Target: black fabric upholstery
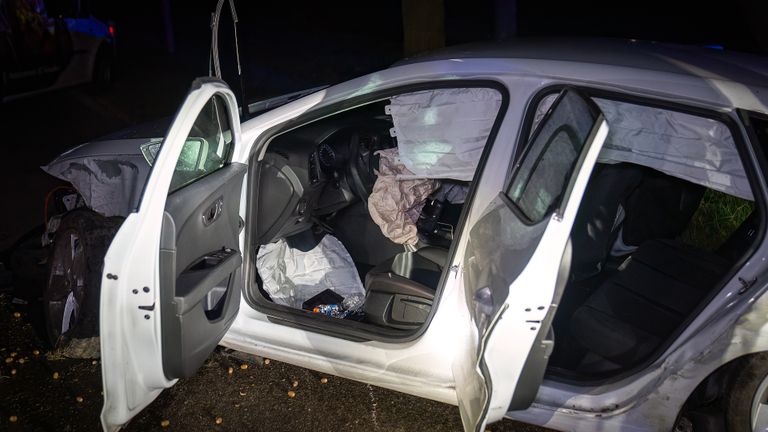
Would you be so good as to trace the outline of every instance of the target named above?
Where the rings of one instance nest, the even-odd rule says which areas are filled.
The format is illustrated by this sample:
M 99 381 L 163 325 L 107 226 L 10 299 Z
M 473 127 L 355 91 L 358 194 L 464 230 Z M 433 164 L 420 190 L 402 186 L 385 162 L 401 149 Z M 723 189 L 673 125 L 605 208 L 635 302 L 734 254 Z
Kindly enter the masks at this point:
M 573 225 L 571 237 L 573 250 L 578 252 L 573 255 L 571 265 L 571 276 L 573 280 L 583 280 L 600 272 L 618 232 L 616 224 L 617 213 L 620 205 L 625 205 L 625 201 L 641 182 L 643 178 L 644 168 L 638 165 L 622 163 L 613 165 L 598 165 L 590 179 Z
M 573 280 L 583 280 L 593 276 L 601 271 L 621 227 L 622 240 L 627 245 L 638 246 L 651 239 L 673 239 L 682 232 L 700 203 L 705 188 L 687 181 L 667 175 L 652 169 L 629 163 L 611 165 L 598 165 L 589 182 L 573 225 L 571 238 L 574 252 L 571 275 Z M 616 222 L 620 205 L 624 210 L 624 219 Z
M 719 256 L 669 240 L 655 240 L 643 244 L 622 266 L 616 274 L 601 284 L 574 313 L 571 320 L 570 333 L 590 353 L 623 367 L 632 366 L 648 358 L 683 322 L 723 277 L 729 266 L 727 261 Z
M 753 242 L 758 231 L 760 222 L 757 211 L 753 211 L 717 250 L 717 254 L 730 261 L 736 261 Z
M 642 182 L 628 198 L 624 205 L 626 216 L 623 223 L 622 238 L 626 245 L 638 246 L 652 239 L 672 239 L 681 233 L 688 224 L 691 218 L 698 207 L 706 188 L 700 185 L 661 173 L 652 169 L 645 169 Z
M 377 325 L 405 329 L 414 329 L 423 324 L 429 313 L 437 286 L 448 256 L 447 250 L 433 247 L 426 247 L 413 252 L 402 252 L 392 257 L 370 270 L 365 278 L 366 297 L 365 302 L 366 321 Z
M 366 279 L 366 290 L 378 278 L 382 277 L 391 279 L 391 275 L 396 275 L 421 285 L 435 290 L 447 260 L 448 250 L 435 247 L 425 247 L 413 252 L 404 252 L 396 255 L 378 265 L 367 274 Z

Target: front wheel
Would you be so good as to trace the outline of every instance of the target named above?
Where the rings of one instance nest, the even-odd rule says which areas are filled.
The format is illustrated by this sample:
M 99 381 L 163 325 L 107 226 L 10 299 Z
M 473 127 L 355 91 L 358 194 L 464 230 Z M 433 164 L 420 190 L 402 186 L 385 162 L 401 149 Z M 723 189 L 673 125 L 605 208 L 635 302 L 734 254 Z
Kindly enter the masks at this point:
M 768 352 L 763 352 L 748 357 L 742 360 L 742 364 L 738 368 L 735 376 L 731 381 L 725 396 L 726 420 L 729 432 L 756 431 L 768 431 Z
M 106 218 L 92 211 L 84 209 L 77 209 L 64 216 L 56 233 L 49 261 L 47 285 L 43 296 L 47 334 L 51 345 L 58 348 L 64 346 L 72 339 L 87 338 L 98 335 L 100 284 L 104 256 L 120 223 L 119 218 Z

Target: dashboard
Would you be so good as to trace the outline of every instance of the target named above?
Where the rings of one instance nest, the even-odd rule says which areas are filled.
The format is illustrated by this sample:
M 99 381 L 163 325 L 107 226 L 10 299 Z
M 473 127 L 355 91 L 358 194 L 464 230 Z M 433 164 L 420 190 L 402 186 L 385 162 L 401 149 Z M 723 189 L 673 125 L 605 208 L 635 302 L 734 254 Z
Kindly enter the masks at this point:
M 376 178 L 376 171 L 378 167 L 378 156 L 374 153 L 379 150 L 392 147 L 394 144 L 387 131 L 385 136 L 380 131 L 351 128 L 337 131 L 319 143 L 309 157 L 308 163 L 310 184 L 315 185 L 324 182 L 331 182 L 333 188 L 346 188 L 360 199 L 366 199 L 371 191 Z
M 303 231 L 319 220 L 322 216 L 329 215 L 360 200 L 367 200 L 375 182 L 378 163 L 376 151 L 396 146 L 389 133 L 392 123 L 386 118 L 368 118 L 364 121 L 336 122 L 319 122 L 296 129 L 275 138 L 258 166 L 257 237 L 260 244 Z

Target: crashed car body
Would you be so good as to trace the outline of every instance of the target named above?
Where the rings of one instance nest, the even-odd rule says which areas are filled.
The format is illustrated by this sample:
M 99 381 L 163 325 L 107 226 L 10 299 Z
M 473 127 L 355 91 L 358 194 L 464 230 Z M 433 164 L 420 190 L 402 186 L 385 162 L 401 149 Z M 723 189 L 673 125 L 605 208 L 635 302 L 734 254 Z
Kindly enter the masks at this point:
M 55 160 L 45 170 L 72 181 L 94 210 L 126 216 L 102 263 L 100 323 L 105 431 L 118 429 L 178 379 L 192 375 L 217 344 L 296 365 L 459 406 L 465 430 L 477 431 L 504 417 L 563 430 L 663 430 L 707 423 L 712 429 L 763 430 L 768 426 L 766 252 L 768 100 L 766 59 L 714 50 L 627 41 L 540 41 L 501 46 L 460 48 L 422 57 L 312 93 L 241 123 L 235 98 L 224 83 L 211 79 L 197 79 L 165 135 L 124 142 L 139 169 L 112 169 L 130 158 L 98 152 L 105 143 L 91 143 Z M 365 299 L 355 320 L 325 314 L 277 300 L 301 294 L 313 284 L 298 279 L 314 272 L 301 255 L 315 252 L 329 237 L 343 246 L 334 269 L 358 275 Z M 737 203 L 743 214 L 719 239 L 694 235 L 724 203 Z M 440 201 L 435 195 L 448 184 L 466 189 L 463 199 Z M 314 284 L 333 291 L 336 274 L 314 278 Z M 723 408 L 714 420 L 698 408 L 715 403 Z M 391 162 L 396 175 L 384 171 L 386 151 L 400 152 Z M 283 253 L 272 267 L 259 265 L 275 249 Z M 417 181 L 418 199 L 397 181 Z M 381 210 L 393 220 L 372 222 L 375 211 Z M 437 212 L 439 220 L 424 231 L 424 224 Z M 448 221 L 444 208 L 454 208 L 458 216 Z M 414 225 L 417 237 L 400 235 Z M 100 180 L 115 186 L 98 191 Z

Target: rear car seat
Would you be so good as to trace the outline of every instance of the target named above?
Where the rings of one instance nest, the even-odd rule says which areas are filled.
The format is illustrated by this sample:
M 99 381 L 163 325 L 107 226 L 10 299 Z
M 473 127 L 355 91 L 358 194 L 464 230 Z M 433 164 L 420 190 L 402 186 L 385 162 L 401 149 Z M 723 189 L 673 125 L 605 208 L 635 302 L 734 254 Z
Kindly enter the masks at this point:
M 575 281 L 585 280 L 596 275 L 602 271 L 617 235 L 621 233 L 623 244 L 630 246 L 638 246 L 650 239 L 673 238 L 680 234 L 687 225 L 702 198 L 705 188 L 681 179 L 675 178 L 649 168 L 629 163 L 614 164 L 598 164 L 590 179 L 574 223 L 571 236 L 574 253 L 571 265 L 571 278 Z M 618 218 L 619 208 L 623 208 L 623 220 Z
M 574 313 L 570 325 L 570 333 L 587 351 L 580 369 L 584 372 L 597 372 L 631 367 L 645 360 L 676 330 L 724 276 L 729 267 L 729 262 L 716 254 L 699 250 L 676 241 L 666 240 L 654 240 L 645 243 L 622 265 L 614 276 L 602 283 Z M 583 370 L 590 367 L 585 364 L 590 363 L 599 370 Z
M 706 188 L 700 185 L 667 175 L 655 170 L 646 168 L 644 173 L 642 182 L 628 199 L 625 205 L 626 216 L 622 225 L 622 240 L 625 245 L 638 246 L 651 239 L 671 239 L 677 237 L 689 223 L 694 213 L 699 206 Z
M 625 163 L 611 165 L 603 164 L 597 165 L 590 179 L 572 228 L 571 238 L 573 250 L 578 252 L 573 255 L 571 265 L 571 279 L 575 281 L 584 280 L 601 272 L 610 250 L 618 232 L 617 215 L 620 206 L 625 206 L 628 198 L 642 181 L 645 169 L 638 165 Z
M 435 291 L 448 258 L 448 249 L 427 246 L 412 252 L 404 252 L 396 255 L 378 265 L 367 273 L 365 280 L 366 297 L 365 304 L 366 320 L 375 324 L 404 329 L 413 329 L 424 323 L 431 309 Z

